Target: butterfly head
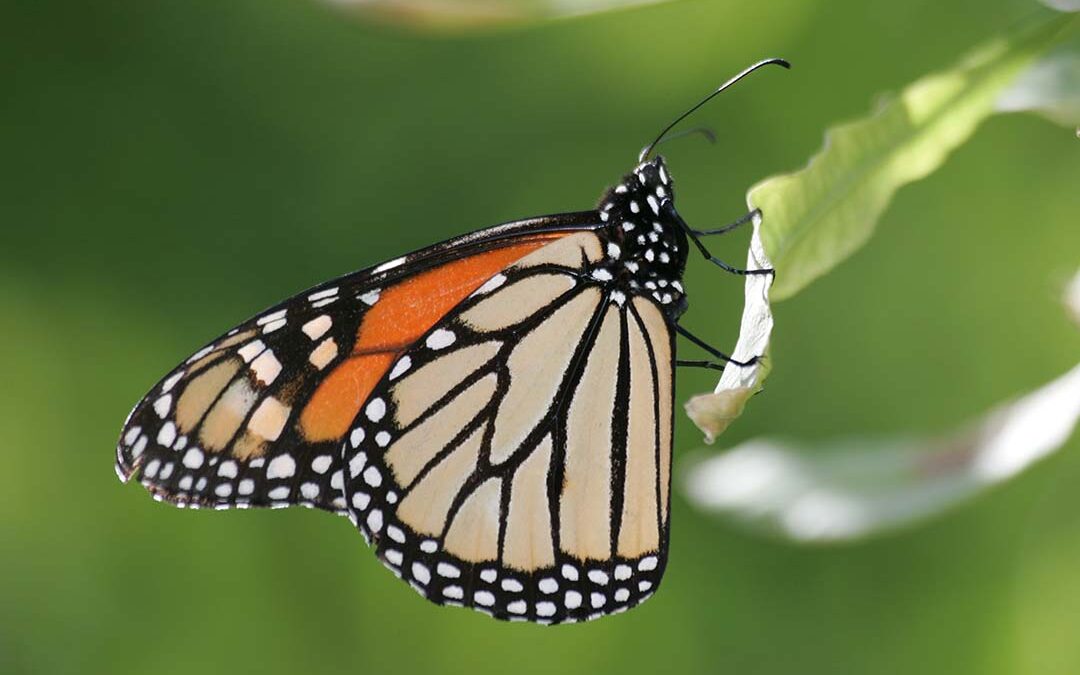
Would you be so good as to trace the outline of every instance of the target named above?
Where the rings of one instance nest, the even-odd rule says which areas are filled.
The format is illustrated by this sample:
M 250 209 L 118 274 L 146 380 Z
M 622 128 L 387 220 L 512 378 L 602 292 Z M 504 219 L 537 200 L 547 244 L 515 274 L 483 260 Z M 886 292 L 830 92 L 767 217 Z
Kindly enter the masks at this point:
M 686 304 L 681 282 L 687 259 L 688 245 L 685 233 L 674 210 L 674 194 L 672 180 L 663 159 L 658 156 L 640 164 L 617 184 L 606 192 L 599 205 L 599 215 L 605 226 L 603 234 L 609 243 L 608 251 L 617 276 L 631 293 L 650 296 L 675 318 L 684 311 Z

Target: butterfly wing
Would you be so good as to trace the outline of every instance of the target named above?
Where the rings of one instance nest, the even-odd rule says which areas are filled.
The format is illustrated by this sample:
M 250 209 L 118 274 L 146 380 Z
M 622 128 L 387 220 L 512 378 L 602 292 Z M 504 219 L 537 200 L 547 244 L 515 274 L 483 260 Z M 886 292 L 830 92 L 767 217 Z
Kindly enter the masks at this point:
M 220 508 L 301 504 L 337 511 L 343 510 L 341 443 L 356 414 L 393 359 L 468 294 L 512 261 L 596 219 L 592 213 L 539 218 L 495 227 L 439 244 L 387 263 L 328 282 L 285 301 L 213 341 L 167 375 L 135 406 L 124 426 L 117 448 L 117 472 L 123 481 L 135 476 L 158 499 L 182 505 Z
M 588 619 L 630 608 L 653 594 L 666 563 L 672 427 L 673 337 L 664 315 L 651 299 L 619 293 L 608 276 L 591 274 L 592 265 L 604 256 L 599 236 L 580 232 L 551 243 L 520 259 L 479 287 L 393 361 L 350 428 L 344 454 L 348 516 L 374 544 L 383 562 L 434 603 L 470 606 L 503 619 L 522 619 L 548 623 Z

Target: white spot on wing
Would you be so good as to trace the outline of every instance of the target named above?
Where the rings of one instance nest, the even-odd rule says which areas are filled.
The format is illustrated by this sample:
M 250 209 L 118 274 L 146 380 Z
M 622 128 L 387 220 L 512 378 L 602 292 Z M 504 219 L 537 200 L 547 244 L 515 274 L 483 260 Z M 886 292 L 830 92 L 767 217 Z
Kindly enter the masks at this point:
M 286 453 L 276 457 L 267 464 L 266 475 L 268 479 L 274 479 L 287 478 L 293 476 L 296 469 L 296 465 L 295 461 L 290 454 Z
M 369 420 L 376 422 L 380 421 L 384 416 L 386 412 L 386 406 L 384 401 L 380 398 L 375 398 L 366 407 L 365 413 Z
M 493 276 L 481 286 L 477 290 L 475 293 L 479 295 L 489 293 L 503 285 L 507 280 L 506 276 L 500 273 Z
M 378 266 L 373 270 L 373 274 L 381 273 L 393 269 L 402 265 L 405 261 L 405 257 L 399 257 L 401 258 L 394 259 Z
M 455 342 L 456 338 L 455 334 L 451 331 L 444 329 L 437 329 L 430 334 L 426 341 L 427 347 L 434 350 L 439 350 L 449 346 Z
M 172 398 L 171 394 L 167 394 L 160 397 L 153 403 L 153 409 L 159 418 L 165 418 L 171 408 Z
M 395 380 L 403 374 L 408 371 L 411 366 L 411 359 L 408 355 L 404 355 L 395 365 L 389 374 L 389 380 Z
M 321 315 L 304 324 L 302 330 L 312 341 L 317 340 L 331 328 L 332 324 L 332 318 L 328 315 Z
M 266 325 L 282 319 L 286 316 L 287 309 L 282 309 L 263 316 L 256 320 L 257 325 Z
M 373 306 L 378 302 L 380 295 L 380 289 L 376 289 L 364 293 L 358 296 L 358 299 L 365 304 L 369 306 Z

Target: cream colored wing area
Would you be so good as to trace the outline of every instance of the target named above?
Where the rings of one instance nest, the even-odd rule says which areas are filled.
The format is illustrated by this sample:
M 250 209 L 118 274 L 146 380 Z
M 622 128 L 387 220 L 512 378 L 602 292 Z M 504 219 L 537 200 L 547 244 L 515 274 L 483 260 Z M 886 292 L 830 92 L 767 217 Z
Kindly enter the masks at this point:
M 487 425 L 482 425 L 456 449 L 438 464 L 411 489 L 399 506 L 398 515 L 401 520 L 419 533 L 435 536 L 442 534 L 451 505 L 469 477 L 476 469 L 484 431 Z
M 502 344 L 497 341 L 489 341 L 454 350 L 413 371 L 392 388 L 391 394 L 396 404 L 396 422 L 403 427 L 410 425 L 443 396 L 467 377 L 478 370 L 495 356 Z
M 508 359 L 507 369 L 510 374 L 510 385 L 499 405 L 491 447 L 490 462 L 497 465 L 509 458 L 530 432 L 548 416 L 560 385 L 570 366 L 570 361 L 601 300 L 600 292 L 596 287 L 583 290 L 524 337 L 514 348 Z
M 664 316 L 654 304 L 642 298 L 635 298 L 633 305 L 641 319 L 653 351 L 657 374 L 658 424 L 660 443 L 659 453 L 660 503 L 661 518 L 666 524 L 668 513 L 672 443 L 673 407 L 673 361 L 671 349 L 671 334 Z
M 660 541 L 660 527 L 658 505 L 658 493 L 656 407 L 656 388 L 646 339 L 635 319 L 631 318 L 627 323 L 630 368 L 627 447 L 626 452 L 624 494 L 617 550 L 620 557 L 635 558 L 658 549 Z
M 492 477 L 480 485 L 464 502 L 456 514 L 445 536 L 444 544 L 447 551 L 461 559 L 470 562 L 494 560 L 498 557 L 498 546 L 501 486 L 503 482 L 500 478 Z
M 404 487 L 410 485 L 428 463 L 432 461 L 441 451 L 448 448 L 454 439 L 470 421 L 476 418 L 491 399 L 495 392 L 497 381 L 495 374 L 490 374 L 477 381 L 446 405 L 404 434 L 389 447 L 385 456 L 387 465 L 391 468 L 398 484 Z
M 258 396 L 245 377 L 241 377 L 234 380 L 224 391 L 204 419 L 199 435 L 204 448 L 213 452 L 220 451 L 228 444 L 243 422 L 256 401 Z
M 604 252 L 599 238 L 591 232 L 581 232 L 576 234 L 565 236 L 535 251 L 519 260 L 511 269 L 524 269 L 541 265 L 555 265 L 573 269 L 580 269 L 583 264 L 583 258 L 590 262 L 596 262 L 603 258 Z
M 526 277 L 499 290 L 497 294 L 486 298 L 461 314 L 460 319 L 475 330 L 486 332 L 499 331 L 521 323 L 552 302 L 561 295 L 575 286 L 576 281 L 572 276 L 565 274 L 537 274 Z
M 516 569 L 528 571 L 554 565 L 554 555 L 547 488 L 547 483 L 552 456 L 552 440 L 549 434 L 518 468 L 513 478 L 509 508 L 505 528 L 502 563 Z
M 208 368 L 190 381 L 179 396 L 176 407 L 176 415 L 177 425 L 181 433 L 188 433 L 195 427 L 241 367 L 240 359 L 230 358 Z
M 621 319 L 618 307 L 609 306 L 595 342 L 588 354 L 585 368 L 567 409 L 564 486 L 560 503 L 560 545 L 563 551 L 579 559 L 608 559 L 611 553 L 611 484 L 612 428 L 620 352 Z

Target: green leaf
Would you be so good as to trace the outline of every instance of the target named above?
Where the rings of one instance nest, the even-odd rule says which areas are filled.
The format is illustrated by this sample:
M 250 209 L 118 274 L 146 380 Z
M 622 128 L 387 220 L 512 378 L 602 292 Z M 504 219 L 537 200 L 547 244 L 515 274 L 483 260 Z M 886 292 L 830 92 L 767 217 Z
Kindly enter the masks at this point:
M 984 46 L 952 68 L 920 79 L 883 104 L 866 119 L 838 126 L 827 133 L 824 148 L 801 171 L 768 179 L 752 187 L 747 196 L 751 208 L 760 208 L 764 214 L 762 236 L 765 248 L 778 271 L 771 297 L 776 301 L 790 297 L 846 258 L 866 242 L 895 192 L 906 184 L 924 177 L 939 167 L 951 151 L 968 139 L 983 120 L 996 112 L 998 97 L 1032 64 L 1059 41 L 1062 34 L 1080 25 L 1078 15 L 1054 14 Z

